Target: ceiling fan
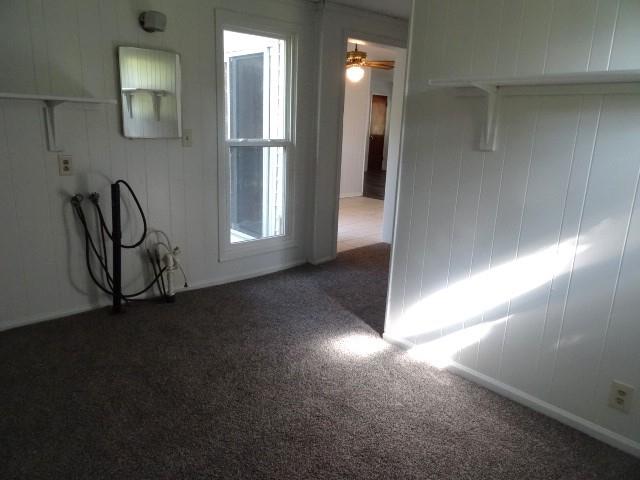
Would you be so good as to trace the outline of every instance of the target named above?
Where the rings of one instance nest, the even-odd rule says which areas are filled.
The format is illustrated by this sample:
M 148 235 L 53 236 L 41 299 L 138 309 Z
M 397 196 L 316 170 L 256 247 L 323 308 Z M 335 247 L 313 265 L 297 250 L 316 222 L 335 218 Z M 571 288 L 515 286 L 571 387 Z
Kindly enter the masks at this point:
M 353 82 L 359 82 L 364 76 L 365 72 L 364 68 L 366 67 L 386 70 L 390 70 L 394 68 L 395 62 L 390 60 L 383 60 L 379 61 L 367 60 L 367 53 L 363 51 L 358 51 L 358 46 L 356 43 L 355 50 L 347 51 L 345 67 L 346 65 L 346 74 L 348 79 Z

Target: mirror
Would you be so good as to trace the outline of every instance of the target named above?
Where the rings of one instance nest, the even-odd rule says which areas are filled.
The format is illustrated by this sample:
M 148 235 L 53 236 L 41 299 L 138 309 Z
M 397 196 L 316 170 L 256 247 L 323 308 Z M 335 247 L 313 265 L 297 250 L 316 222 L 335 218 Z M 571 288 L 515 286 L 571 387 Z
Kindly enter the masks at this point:
M 119 47 L 119 59 L 123 128 L 123 135 L 128 138 L 178 138 L 182 136 L 181 112 L 181 75 L 179 55 L 171 52 L 133 47 Z

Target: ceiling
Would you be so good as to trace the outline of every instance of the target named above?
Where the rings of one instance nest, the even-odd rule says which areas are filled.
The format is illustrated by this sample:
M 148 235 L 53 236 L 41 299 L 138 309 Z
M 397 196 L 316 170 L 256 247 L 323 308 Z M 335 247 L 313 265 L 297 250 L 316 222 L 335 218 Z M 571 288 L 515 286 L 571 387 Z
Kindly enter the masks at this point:
M 333 2 L 357 8 L 364 9 L 403 19 L 409 19 L 411 14 L 412 0 L 332 0 Z
M 357 42 L 359 49 L 367 53 L 367 59 L 372 60 L 396 60 L 403 51 L 404 53 L 404 49 L 358 40 L 349 38 L 348 50 L 352 50 Z

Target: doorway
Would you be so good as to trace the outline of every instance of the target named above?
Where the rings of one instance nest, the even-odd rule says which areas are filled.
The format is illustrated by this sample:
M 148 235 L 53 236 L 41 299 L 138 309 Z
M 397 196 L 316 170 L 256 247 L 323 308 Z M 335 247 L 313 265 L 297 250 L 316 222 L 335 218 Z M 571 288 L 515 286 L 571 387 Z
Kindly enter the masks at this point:
M 395 186 L 399 161 L 400 137 L 403 105 L 406 53 L 405 49 L 349 38 L 347 49 L 352 52 L 357 44 L 359 50 L 366 52 L 368 61 L 391 61 L 395 64 L 393 69 L 381 69 L 368 67 L 359 81 L 346 80 L 345 87 L 340 192 L 338 219 L 337 246 L 338 253 L 378 243 L 391 243 L 392 239 L 395 208 Z

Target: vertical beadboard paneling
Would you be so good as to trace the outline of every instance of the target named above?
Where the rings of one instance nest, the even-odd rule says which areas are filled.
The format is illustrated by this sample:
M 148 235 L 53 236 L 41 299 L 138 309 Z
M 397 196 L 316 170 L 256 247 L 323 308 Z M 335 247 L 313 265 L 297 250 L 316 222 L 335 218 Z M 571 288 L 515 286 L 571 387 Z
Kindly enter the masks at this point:
M 466 76 L 470 74 L 472 53 L 473 52 L 474 26 L 476 11 L 476 3 L 468 0 L 448 0 L 448 26 L 446 34 L 444 47 L 445 69 L 445 75 L 455 77 Z
M 0 56 L 3 60 L 3 67 L 0 71 L 0 82 L 6 90 L 21 93 L 28 93 L 34 91 L 36 87 L 34 75 L 34 69 L 32 41 L 28 27 L 29 17 L 28 3 L 23 0 L 8 0 L 0 2 L 0 17 L 3 21 L 0 31 Z
M 619 15 L 620 4 L 621 0 L 599 0 L 597 4 L 596 16 L 593 35 L 592 37 L 588 71 L 604 71 L 608 69 L 610 61 L 616 27 Z
M 417 65 L 432 78 L 496 76 L 500 77 L 609 70 L 636 69 L 640 67 L 640 52 L 637 46 L 640 42 L 640 30 L 637 26 L 640 15 L 640 4 L 635 0 L 459 0 L 451 1 L 432 0 L 418 3 L 417 14 L 423 18 L 424 26 L 416 29 L 414 40 L 422 47 Z
M 483 153 L 472 148 L 472 135 L 461 135 L 461 154 L 461 169 L 457 194 L 458 198 L 456 207 L 452 237 L 448 284 L 458 282 L 467 278 L 471 269 L 477 212 L 481 186 L 483 169 Z M 473 129 L 471 122 L 479 117 L 475 115 L 468 118 L 467 129 Z
M 409 263 L 409 248 L 411 237 L 411 231 L 413 207 L 413 192 L 419 152 L 421 150 L 418 145 L 418 119 L 421 113 L 420 104 L 417 94 L 409 94 L 406 102 L 405 119 L 406 124 L 403 135 L 403 162 L 399 172 L 398 191 L 410 192 L 410 194 L 398 195 L 398 202 L 396 223 L 405 227 L 396 229 L 394 241 L 394 260 L 390 267 L 390 281 L 387 308 L 387 327 L 393 328 L 394 323 L 401 317 L 404 303 L 407 270 Z M 424 98 L 429 95 L 424 93 L 419 95 Z M 417 260 L 411 258 L 412 262 Z
M 636 0 L 620 0 L 620 5 L 616 25 L 609 66 L 610 70 L 625 69 L 637 69 L 640 64 L 640 50 L 637 45 L 640 45 L 640 28 L 638 28 L 638 20 L 640 17 L 640 3 Z
M 473 148 L 473 128 L 475 122 L 480 116 L 479 111 L 466 116 L 466 121 L 460 125 L 460 155 L 461 161 L 453 228 L 450 245 L 449 263 L 447 283 L 448 286 L 455 285 L 468 280 L 471 270 L 474 246 L 476 225 L 483 172 L 483 154 Z M 443 327 L 443 333 L 450 332 L 464 327 L 464 321 Z M 477 105 L 482 103 L 478 100 Z
M 505 160 L 505 151 L 503 147 L 500 152 L 488 152 L 483 155 L 483 162 L 482 181 L 478 207 L 472 257 L 471 276 L 475 277 L 486 272 L 490 269 L 491 257 L 495 228 L 497 217 L 498 201 L 500 194 L 502 174 Z M 477 368 L 479 343 L 468 345 L 459 355 L 457 360 L 473 368 Z M 484 312 L 478 312 L 463 321 L 465 328 L 475 325 L 482 321 Z
M 640 370 L 635 362 L 629 360 L 637 357 L 640 340 L 640 323 L 638 317 L 637 293 L 640 280 L 640 221 L 639 196 L 636 191 L 635 208 L 630 221 L 617 289 L 611 311 L 608 328 L 603 346 L 601 362 L 599 365 L 598 376 L 591 407 L 595 409 L 608 401 L 608 394 L 611 380 L 615 379 L 631 385 L 640 385 Z M 630 422 L 628 418 L 614 410 L 598 410 L 597 418 L 599 422 L 627 436 L 633 436 L 640 426 L 640 419 Z
M 0 317 L 5 318 L 17 318 L 25 316 L 28 303 L 26 295 L 23 261 L 19 235 L 20 231 L 20 225 L 18 221 L 18 213 L 15 196 L 16 187 L 13 183 L 13 173 L 12 163 L 9 154 L 9 146 L 6 128 L 5 102 L 0 102 L 0 141 L 0 223 L 3 227 L 3 232 L 0 236 L 0 247 L 3 254 L 3 269 L 5 273 L 0 281 L 0 287 L 4 293 L 3 302 L 0 303 Z
M 473 53 L 471 57 L 471 74 L 474 76 L 484 76 L 489 77 L 493 75 L 498 61 L 498 50 L 500 35 L 500 28 L 505 0 L 485 0 L 476 2 L 476 15 L 473 40 Z
M 403 296 L 403 305 L 411 304 L 420 297 L 420 280 L 423 270 L 422 266 L 426 252 L 425 245 L 425 240 L 428 234 L 428 226 L 431 210 L 431 187 L 437 175 L 433 156 L 425 153 L 418 153 L 415 159 L 414 174 L 412 180 L 412 196 L 410 228 L 407 249 L 407 256 L 413 260 L 406 265 L 405 278 L 405 288 Z M 441 121 L 439 107 L 442 101 L 438 96 L 430 95 L 421 102 L 422 106 L 426 107 L 424 111 L 428 115 L 420 115 L 421 119 L 416 122 L 415 142 L 422 145 L 426 152 L 431 152 L 436 148 L 435 141 Z
M 50 309 L 55 311 L 60 307 L 60 303 L 54 244 L 51 241 L 51 232 L 49 228 L 49 214 L 50 210 L 45 165 L 44 143 L 40 105 L 34 102 L 13 103 L 4 108 L 6 122 L 5 125 L 8 142 L 8 157 L 11 167 L 20 236 L 21 251 L 25 277 L 28 287 L 28 296 L 27 315 L 34 315 L 38 312 Z
M 33 60 L 33 73 L 35 77 L 35 92 L 42 94 L 46 94 L 50 92 L 50 84 L 48 46 L 46 38 L 46 27 L 43 2 L 42 0 L 28 0 L 29 27 Z
M 506 155 L 501 184 L 491 258 L 491 268 L 499 267 L 513 262 L 516 258 L 532 154 L 533 143 L 538 121 L 538 99 L 524 98 L 512 98 L 506 103 L 504 111 L 504 120 L 509 126 L 509 136 L 505 145 Z M 505 289 L 500 304 L 490 311 L 484 312 L 484 321 L 500 321 L 479 344 L 478 359 L 478 370 L 496 379 L 500 368 L 500 360 L 505 328 L 504 320 L 508 314 L 508 294 Z
M 597 8 L 597 0 L 555 0 L 550 34 L 546 67 L 546 73 L 554 73 L 570 71 L 580 72 L 588 70 L 590 52 L 592 48 L 592 39 Z
M 583 399 L 590 399 L 593 391 L 593 372 L 597 371 L 600 351 L 606 334 L 606 327 L 630 214 L 640 163 L 637 153 L 640 140 L 634 127 L 640 119 L 640 97 L 612 96 L 606 98 L 603 107 L 581 227 L 579 244 L 563 323 L 552 391 L 552 399 L 560 406 L 583 416 L 593 414 L 589 409 L 590 403 Z
M 545 97 L 541 102 L 523 217 L 518 247 L 518 259 L 539 255 L 546 250 L 558 248 L 558 237 L 572 162 L 572 155 L 576 140 L 581 99 L 577 96 L 563 97 Z M 535 393 L 538 344 L 530 339 L 540 339 L 544 325 L 540 320 L 545 314 L 550 286 L 554 273 L 566 275 L 571 264 L 571 249 L 563 244 L 555 255 L 543 255 L 535 264 L 535 268 L 540 268 L 543 285 L 533 285 L 531 289 L 511 299 L 501 362 L 501 380 L 529 393 Z M 525 282 L 539 274 L 534 271 L 522 271 L 519 278 L 513 280 Z
M 78 27 L 78 14 L 75 2 L 66 1 L 64 2 L 43 2 L 44 10 L 47 47 L 49 63 L 50 87 L 52 91 L 59 95 L 80 96 L 90 96 L 83 83 L 82 58 Z
M 101 98 L 105 97 L 104 67 L 101 55 L 96 55 L 96 52 L 100 52 L 104 41 L 99 26 L 96 25 L 96 19 L 100 19 L 100 4 L 99 0 L 77 0 L 76 7 L 75 17 L 77 25 L 79 48 L 81 57 L 82 84 L 87 95 Z
M 521 27 L 524 17 L 524 0 L 505 0 L 502 7 L 498 48 L 496 53 L 497 59 L 495 70 L 496 76 L 509 76 L 515 74 L 516 71 L 521 34 Z
M 443 288 L 442 280 L 447 281 L 451 251 L 451 240 L 453 232 L 456 207 L 458 200 L 459 184 L 462 162 L 462 151 L 459 134 L 456 127 L 463 132 L 469 132 L 472 123 L 466 118 L 461 118 L 459 114 L 461 105 L 460 99 L 454 100 L 444 97 L 439 105 L 440 124 L 437 135 L 434 140 L 434 148 L 431 156 L 434 163 L 432 185 L 430 195 L 431 200 L 428 221 L 426 225 L 426 239 L 421 247 L 424 252 L 424 260 L 422 264 L 421 283 L 418 298 L 428 296 Z M 415 302 L 405 298 L 405 308 Z M 450 103 L 450 109 L 446 108 Z M 428 312 L 432 315 L 436 312 Z
M 571 261 L 570 269 L 566 274 L 556 275 L 551 282 L 546 312 L 543 323 L 544 328 L 539 350 L 539 359 L 537 363 L 537 389 L 543 399 L 549 400 L 549 393 L 553 371 L 558 350 L 558 342 L 560 335 L 569 286 L 571 280 L 584 204 L 587 186 L 590 175 L 597 131 L 599 124 L 602 102 L 602 96 L 587 96 L 582 99 L 580 111 L 580 118 L 575 146 L 571 161 L 572 167 L 569 183 L 567 189 L 562 222 L 558 237 L 558 243 L 567 245 L 574 257 Z
M 415 15 L 420 15 L 426 23 L 425 28 L 414 27 L 414 38 L 412 39 L 415 44 L 413 51 L 413 55 L 416 59 L 411 62 L 412 68 L 422 68 L 424 72 L 431 76 L 437 77 L 442 76 L 443 66 L 445 62 L 444 52 L 445 53 L 447 25 L 443 19 L 448 18 L 449 2 L 441 0 L 430 0 L 426 2 L 415 2 Z M 410 76 L 410 83 L 413 76 Z
M 517 75 L 533 75 L 542 74 L 545 70 L 552 16 L 556 0 L 525 0 L 522 28 L 520 36 L 517 67 L 516 71 Z

